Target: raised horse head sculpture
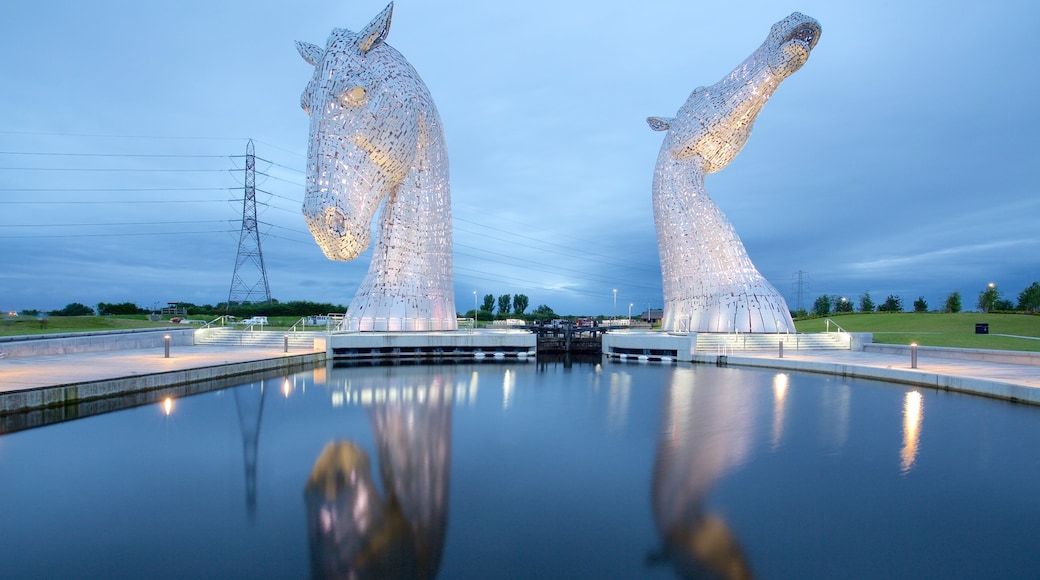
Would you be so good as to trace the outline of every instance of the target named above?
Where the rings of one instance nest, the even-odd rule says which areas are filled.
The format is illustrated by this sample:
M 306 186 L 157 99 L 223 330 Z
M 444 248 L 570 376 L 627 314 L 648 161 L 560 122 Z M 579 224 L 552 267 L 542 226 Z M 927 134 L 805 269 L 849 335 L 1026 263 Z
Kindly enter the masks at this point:
M 373 220 L 379 207 L 378 231 L 369 269 L 346 312 L 352 330 L 454 330 L 456 326 L 452 255 L 452 226 L 447 154 L 441 121 L 427 88 L 415 70 L 399 52 L 386 43 L 393 9 L 392 2 L 359 33 L 337 28 L 332 31 L 324 47 L 297 41 L 299 53 L 315 70 L 301 97 L 301 106 L 310 117 L 306 189 L 303 213 L 314 240 L 330 260 L 353 260 L 369 247 Z
M 782 81 L 801 68 L 818 41 L 822 29 L 814 19 L 795 12 L 772 27 L 764 43 L 722 80 L 709 87 L 697 87 L 673 118 L 648 117 L 651 129 L 667 132 L 659 154 L 653 181 L 653 204 L 663 276 L 664 304 L 662 328 L 669 331 L 714 332 L 792 332 L 796 329 L 783 296 L 756 270 L 734 229 L 704 189 L 704 175 L 721 170 L 737 155 L 748 139 L 757 115 Z

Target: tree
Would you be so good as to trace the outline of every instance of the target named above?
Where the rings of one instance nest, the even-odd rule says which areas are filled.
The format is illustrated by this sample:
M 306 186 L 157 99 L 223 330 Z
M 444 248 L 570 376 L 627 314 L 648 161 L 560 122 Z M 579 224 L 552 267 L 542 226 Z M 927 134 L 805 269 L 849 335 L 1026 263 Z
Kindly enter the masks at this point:
M 1025 288 L 1018 296 L 1018 309 L 1023 311 L 1034 312 L 1040 310 L 1040 282 L 1034 281 L 1031 285 Z
M 493 312 L 494 308 L 495 300 L 494 296 L 491 294 L 486 294 L 483 299 L 483 303 L 480 309 L 482 311 Z
M 61 310 L 52 311 L 50 314 L 54 316 L 79 316 L 94 315 L 94 309 L 80 303 L 71 303 Z
M 831 307 L 831 298 L 826 295 L 822 295 L 815 300 L 813 307 L 813 314 L 820 316 L 824 316 L 830 313 Z
M 869 294 L 869 292 L 865 292 L 860 298 L 859 303 L 861 313 L 862 312 L 871 312 L 875 309 L 875 305 Z
M 898 296 L 893 295 L 889 295 L 886 299 L 884 303 L 878 306 L 878 311 L 887 312 L 901 312 L 903 308 L 901 300 Z
M 518 315 L 518 316 L 522 315 L 527 308 L 529 304 L 529 300 L 527 296 L 523 294 L 517 294 L 513 296 L 513 308 L 514 314 Z
M 996 303 L 1000 298 L 1000 293 L 995 284 L 990 283 L 986 289 L 979 293 L 977 304 L 977 306 L 981 312 L 989 312 L 994 309 Z
M 535 319 L 544 321 L 551 320 L 557 317 L 555 313 L 552 308 L 546 305 L 542 304 L 537 307 L 532 314 Z
M 948 295 L 944 304 L 943 312 L 948 313 L 959 313 L 962 307 L 961 302 L 961 295 L 957 290 Z
M 999 298 L 993 305 L 993 311 L 1010 311 L 1014 310 L 1014 303 L 1010 300 L 1003 298 Z
M 853 312 L 853 305 L 851 301 L 844 297 L 836 297 L 833 299 L 834 305 L 834 311 L 837 313 L 849 313 Z
M 108 304 L 103 302 L 97 303 L 97 313 L 100 315 L 129 315 L 146 313 L 147 311 L 141 309 L 135 304 L 130 302 L 126 302 L 119 304 Z
M 505 315 L 509 313 L 511 309 L 512 299 L 510 294 L 506 294 L 498 297 L 498 309 L 497 313 L 501 316 Z
M 916 300 L 915 300 L 913 304 L 914 308 L 914 312 L 928 312 L 928 306 L 926 301 L 922 295 Z

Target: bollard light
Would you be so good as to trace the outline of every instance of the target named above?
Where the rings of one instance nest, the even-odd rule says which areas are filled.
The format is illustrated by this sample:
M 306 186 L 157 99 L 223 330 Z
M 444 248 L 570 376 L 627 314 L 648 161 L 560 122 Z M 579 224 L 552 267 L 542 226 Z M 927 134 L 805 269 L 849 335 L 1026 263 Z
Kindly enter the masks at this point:
M 778 343 L 779 347 L 779 358 L 783 358 L 784 356 L 784 342 L 781 338 Z
M 917 343 L 910 343 L 911 361 L 911 368 L 916 370 L 917 366 L 917 347 L 918 347 Z
M 170 335 L 164 335 L 164 345 L 165 353 L 164 358 L 170 358 L 170 342 L 171 338 Z
M 287 334 L 283 335 L 284 341 L 284 352 L 288 354 L 289 348 L 289 336 L 290 335 Z

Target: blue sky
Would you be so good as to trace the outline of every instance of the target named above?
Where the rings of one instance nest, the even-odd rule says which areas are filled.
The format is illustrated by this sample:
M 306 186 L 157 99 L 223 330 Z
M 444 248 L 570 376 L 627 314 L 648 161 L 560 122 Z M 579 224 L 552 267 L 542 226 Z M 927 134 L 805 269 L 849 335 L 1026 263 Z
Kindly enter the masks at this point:
M 820 20 L 824 32 L 809 62 L 781 86 L 759 116 L 747 146 L 727 168 L 707 178 L 706 189 L 733 223 L 757 268 L 797 307 L 797 272 L 802 273 L 805 307 L 819 295 L 901 297 L 906 308 L 920 295 L 935 309 L 954 290 L 973 308 L 978 292 L 992 281 L 1011 299 L 1040 276 L 1040 204 L 1034 171 L 1038 166 L 1035 54 L 1040 53 L 1040 5 L 1024 1 L 964 2 L 695 2 L 654 0 L 621 4 L 535 0 L 519 3 L 397 1 L 388 41 L 411 61 L 430 88 L 445 126 L 450 157 L 455 228 L 456 302 L 460 312 L 472 307 L 473 295 L 520 293 L 563 314 L 612 314 L 616 287 L 618 315 L 661 305 L 661 284 L 650 197 L 652 172 L 663 135 L 647 128 L 646 116 L 672 116 L 695 87 L 716 82 L 760 45 L 772 24 L 796 10 Z M 360 29 L 387 4 L 381 1 L 259 2 L 42 2 L 6 6 L 0 32 L 0 309 L 58 309 L 69 303 L 130 302 L 146 307 L 173 301 L 213 304 L 227 300 L 238 243 L 243 155 L 248 137 L 256 143 L 262 246 L 272 293 L 276 299 L 348 303 L 367 269 L 368 253 L 354 263 L 328 262 L 310 238 L 300 213 L 308 121 L 298 101 L 312 70 L 296 53 L 295 39 L 322 45 L 333 27 Z

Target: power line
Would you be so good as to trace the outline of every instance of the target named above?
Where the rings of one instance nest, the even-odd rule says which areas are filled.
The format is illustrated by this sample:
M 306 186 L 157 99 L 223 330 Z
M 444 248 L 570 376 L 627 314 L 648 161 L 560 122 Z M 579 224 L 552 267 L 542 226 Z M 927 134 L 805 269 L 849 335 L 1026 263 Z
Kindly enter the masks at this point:
M 189 224 L 218 223 L 227 223 L 228 220 L 193 220 L 189 221 L 146 222 L 126 222 L 104 223 L 82 223 L 60 224 L 0 224 L 0 227 L 31 227 L 35 228 L 46 227 L 71 227 L 122 226 L 150 225 Z
M 32 152 L 0 151 L 0 155 L 39 156 L 57 156 L 80 157 L 105 157 L 134 158 L 229 158 L 235 156 L 219 155 L 191 154 L 127 154 L 105 153 L 62 152 Z
M 8 236 L 0 236 L 0 239 L 21 239 L 54 238 L 72 238 L 95 237 L 111 237 L 136 236 L 185 235 L 207 234 L 220 233 L 228 233 L 229 230 L 206 230 L 202 231 L 162 232 L 121 233 L 87 234 L 64 234 L 42 235 Z
M 55 171 L 68 172 L 225 172 L 229 170 L 225 169 L 207 169 L 185 168 L 65 168 L 43 167 L 0 167 L 0 170 L 11 171 L 44 171 L 51 172 Z

